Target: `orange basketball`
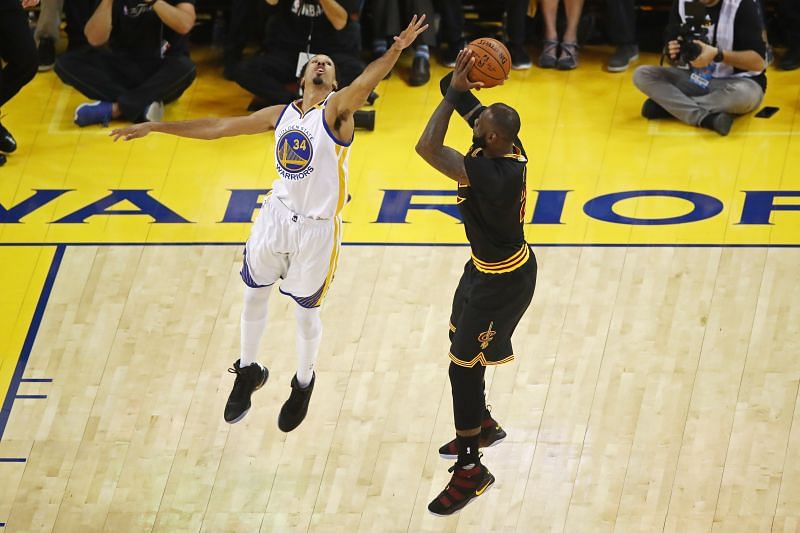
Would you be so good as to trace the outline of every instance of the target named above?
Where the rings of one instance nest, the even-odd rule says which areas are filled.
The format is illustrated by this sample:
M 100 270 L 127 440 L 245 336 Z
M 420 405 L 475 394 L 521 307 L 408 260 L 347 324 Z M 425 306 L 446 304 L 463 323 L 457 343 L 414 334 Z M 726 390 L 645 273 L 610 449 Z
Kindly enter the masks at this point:
M 467 48 L 472 51 L 475 61 L 468 75 L 469 80 L 473 82 L 483 82 L 485 88 L 489 88 L 502 84 L 507 77 L 511 67 L 511 58 L 506 46 L 496 39 L 490 38 L 480 38 L 468 43 Z

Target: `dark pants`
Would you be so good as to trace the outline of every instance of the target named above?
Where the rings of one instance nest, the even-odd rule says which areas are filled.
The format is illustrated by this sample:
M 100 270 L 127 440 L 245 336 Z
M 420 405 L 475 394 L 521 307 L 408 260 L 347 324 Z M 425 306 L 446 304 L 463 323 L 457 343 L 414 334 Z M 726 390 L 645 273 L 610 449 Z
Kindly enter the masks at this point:
M 462 0 L 440 0 L 441 27 L 440 34 L 441 40 L 451 45 L 459 45 L 463 38 L 464 28 L 464 18 Z M 528 0 L 505 0 L 506 20 L 506 30 L 509 42 L 521 47 L 525 41 L 525 31 L 527 19 Z
M 375 39 L 397 35 L 406 27 L 414 14 L 420 15 L 427 14 L 426 22 L 432 23 L 434 14 L 433 4 L 432 0 L 405 0 L 402 11 L 397 0 L 371 0 L 373 25 L 373 34 Z M 431 47 L 436 45 L 436 34 L 432 31 L 428 30 L 416 39 L 415 45 L 424 44 Z
M 225 37 L 224 52 L 224 64 L 231 67 L 241 59 L 244 48 L 254 36 L 260 41 L 263 36 L 265 23 L 267 18 L 267 7 L 263 0 L 231 0 L 230 17 Z
M 188 56 L 168 56 L 162 59 L 136 58 L 111 52 L 105 49 L 88 49 L 69 52 L 59 57 L 55 65 L 55 72 L 63 82 L 74 87 L 88 98 L 110 102 L 118 102 L 123 118 L 134 122 L 142 119 L 146 109 L 152 102 L 162 101 L 166 103 L 175 100 L 190 86 L 196 75 L 195 66 Z
M 787 31 L 788 43 L 790 47 L 795 48 L 800 47 L 800 1 L 796 0 L 783 0 L 779 6 L 779 11 L 780 17 L 784 24 Z
M 239 64 L 234 73 L 234 80 L 245 89 L 255 95 L 269 105 L 287 104 L 299 97 L 292 84 L 297 81 L 296 73 L 297 61 L 299 50 L 293 51 L 272 50 L 266 53 L 246 60 Z M 364 70 L 364 64 L 357 56 L 338 53 L 329 53 L 328 56 L 333 60 L 337 77 L 337 83 L 340 88 L 348 85 Z
M 525 39 L 525 32 L 527 17 L 528 0 L 506 0 L 505 4 L 506 12 L 506 29 L 509 43 L 518 47 L 524 45 Z
M 461 0 L 439 0 L 439 8 L 441 17 L 440 40 L 451 45 L 457 45 L 463 40 L 464 26 L 464 20 L 463 9 Z
M 4 2 L 0 6 L 0 58 L 7 64 L 0 71 L 0 107 L 12 98 L 25 85 L 33 78 L 37 71 L 38 59 L 36 45 L 28 25 L 28 18 L 18 2 L 11 4 Z
M 636 28 L 636 12 L 633 0 L 606 0 L 606 12 L 608 37 L 611 43 L 618 46 L 625 45 L 633 45 L 637 44 Z

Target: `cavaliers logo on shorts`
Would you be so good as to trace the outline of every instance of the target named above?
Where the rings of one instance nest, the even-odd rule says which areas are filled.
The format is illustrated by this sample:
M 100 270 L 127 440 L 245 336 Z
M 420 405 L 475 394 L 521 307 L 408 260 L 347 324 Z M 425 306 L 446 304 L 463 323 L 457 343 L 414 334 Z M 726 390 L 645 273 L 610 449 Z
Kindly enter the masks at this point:
M 302 179 L 313 169 L 309 168 L 313 154 L 312 142 L 304 132 L 294 129 L 284 133 L 278 140 L 276 144 L 276 158 L 282 176 L 287 179 Z

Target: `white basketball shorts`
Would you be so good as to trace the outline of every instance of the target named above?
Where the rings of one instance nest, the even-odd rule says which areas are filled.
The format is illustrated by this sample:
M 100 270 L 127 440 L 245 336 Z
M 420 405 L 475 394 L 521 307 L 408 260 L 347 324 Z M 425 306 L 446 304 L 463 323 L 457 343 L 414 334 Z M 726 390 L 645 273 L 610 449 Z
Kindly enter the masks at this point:
M 245 246 L 241 276 L 246 285 L 255 288 L 269 286 L 281 279 L 280 292 L 292 297 L 301 307 L 312 308 L 321 305 L 332 281 L 337 264 L 341 243 L 341 221 L 339 217 L 323 220 L 306 218 L 289 210 L 279 199 L 270 194 L 264 201 Z

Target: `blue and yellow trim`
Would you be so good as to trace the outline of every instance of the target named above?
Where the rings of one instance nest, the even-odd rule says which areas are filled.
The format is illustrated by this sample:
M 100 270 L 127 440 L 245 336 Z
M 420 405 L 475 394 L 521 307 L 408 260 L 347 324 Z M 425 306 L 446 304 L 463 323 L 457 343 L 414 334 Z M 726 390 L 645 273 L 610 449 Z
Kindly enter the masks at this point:
M 488 274 L 499 274 L 512 272 L 525 264 L 530 257 L 530 249 L 526 242 L 517 252 L 505 260 L 497 262 L 486 262 L 482 261 L 472 254 L 472 261 L 478 271 Z
M 325 282 L 320 290 L 317 300 L 314 306 L 320 306 L 322 303 L 328 291 L 333 280 L 338 262 L 339 254 L 341 247 L 340 241 L 341 239 L 341 218 L 337 216 L 334 220 L 334 230 L 333 247 L 331 253 L 328 273 Z

